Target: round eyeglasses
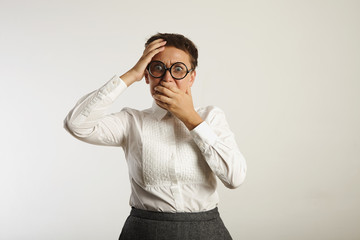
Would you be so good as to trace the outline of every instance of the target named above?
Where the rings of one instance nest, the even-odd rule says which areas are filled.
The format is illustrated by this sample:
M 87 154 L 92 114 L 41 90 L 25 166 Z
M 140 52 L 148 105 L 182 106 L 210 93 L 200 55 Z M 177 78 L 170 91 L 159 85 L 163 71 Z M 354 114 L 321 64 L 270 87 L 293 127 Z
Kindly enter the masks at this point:
M 180 80 L 186 77 L 188 73 L 192 71 L 193 69 L 188 70 L 187 66 L 183 63 L 181 62 L 177 62 L 173 64 L 172 64 L 170 68 L 167 68 L 166 66 L 163 62 L 159 61 L 153 61 L 148 64 L 147 69 L 152 77 L 156 78 L 160 78 L 164 76 L 168 69 L 172 77 L 176 80 Z

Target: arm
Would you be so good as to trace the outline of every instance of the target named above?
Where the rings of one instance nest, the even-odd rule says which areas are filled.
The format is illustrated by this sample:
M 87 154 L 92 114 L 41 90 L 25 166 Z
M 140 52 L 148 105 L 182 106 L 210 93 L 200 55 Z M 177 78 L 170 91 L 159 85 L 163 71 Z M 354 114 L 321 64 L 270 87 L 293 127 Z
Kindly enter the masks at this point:
M 87 94 L 80 99 L 68 114 L 64 120 L 64 128 L 71 134 L 78 139 L 85 142 L 97 145 L 101 145 L 120 146 L 125 138 L 125 134 L 128 120 L 128 114 L 124 111 L 117 113 L 106 115 L 106 111 L 122 92 L 126 90 L 127 86 L 116 74 L 105 84 L 97 90 Z
M 230 129 L 226 120 L 224 112 L 218 108 L 213 107 L 206 117 L 204 121 L 190 132 L 190 133 L 212 171 L 216 174 L 226 187 L 233 189 L 239 187 L 245 179 L 247 168 L 246 162 L 244 157 L 238 148 L 233 134 Z
M 164 50 L 165 41 L 158 39 L 149 44 L 145 49 L 141 57 L 134 67 L 120 77 L 120 78 L 116 75 L 112 77 L 109 81 L 100 88 L 84 96 L 77 102 L 75 106 L 68 114 L 64 120 L 64 128 L 75 137 L 83 141 L 93 144 L 100 145 L 123 146 L 125 140 L 130 116 L 124 109 L 120 112 L 106 115 L 106 111 L 111 105 L 125 89 L 135 82 L 143 79 L 146 67 L 154 55 Z
M 153 97 L 158 105 L 171 112 L 180 120 L 181 120 L 188 129 L 194 140 L 211 169 L 228 188 L 235 188 L 241 185 L 245 178 L 247 168 L 245 160 L 238 148 L 233 134 L 230 130 L 223 112 L 218 108 L 213 108 L 206 114 L 200 114 L 194 109 L 191 91 L 191 84 L 188 84 L 186 91 L 180 89 L 169 82 L 161 81 L 161 85 L 156 86 L 155 90 L 159 93 L 154 94 Z

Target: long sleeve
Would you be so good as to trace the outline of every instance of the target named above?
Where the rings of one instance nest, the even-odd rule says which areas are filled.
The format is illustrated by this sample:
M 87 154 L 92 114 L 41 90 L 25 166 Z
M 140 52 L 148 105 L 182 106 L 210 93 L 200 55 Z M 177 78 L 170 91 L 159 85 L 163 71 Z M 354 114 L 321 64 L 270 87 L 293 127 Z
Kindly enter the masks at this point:
M 73 109 L 69 112 L 64 120 L 64 128 L 71 134 L 78 139 L 85 142 L 97 145 L 118 146 L 123 146 L 126 136 L 126 131 L 128 124 L 128 115 L 125 110 L 117 113 L 106 114 L 106 112 L 114 101 L 117 99 L 120 94 L 126 90 L 127 86 L 119 77 L 118 75 L 114 75 L 111 79 L 98 89 L 83 96 L 76 104 Z
M 204 121 L 190 132 L 194 140 L 212 171 L 216 174 L 226 187 L 233 189 L 239 187 L 243 182 L 246 175 L 247 167 L 245 159 L 238 147 L 235 140 L 234 135 L 231 131 L 225 117 L 224 113 L 221 109 L 214 107 L 209 107 L 212 108 L 207 114 Z

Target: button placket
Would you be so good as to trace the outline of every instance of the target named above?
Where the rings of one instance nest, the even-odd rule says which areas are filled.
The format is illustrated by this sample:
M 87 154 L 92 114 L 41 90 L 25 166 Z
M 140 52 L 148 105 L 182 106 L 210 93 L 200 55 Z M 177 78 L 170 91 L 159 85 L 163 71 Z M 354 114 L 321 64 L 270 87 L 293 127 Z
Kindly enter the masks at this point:
M 183 211 L 184 207 L 183 201 L 179 184 L 178 179 L 178 169 L 177 162 L 178 164 L 176 150 L 177 152 L 176 141 L 176 134 L 175 119 L 171 117 L 171 121 L 173 121 L 174 127 L 173 137 L 171 147 L 171 153 L 172 151 L 170 163 L 169 165 L 170 169 L 171 182 L 171 186 L 170 188 L 173 195 L 176 206 L 179 211 Z

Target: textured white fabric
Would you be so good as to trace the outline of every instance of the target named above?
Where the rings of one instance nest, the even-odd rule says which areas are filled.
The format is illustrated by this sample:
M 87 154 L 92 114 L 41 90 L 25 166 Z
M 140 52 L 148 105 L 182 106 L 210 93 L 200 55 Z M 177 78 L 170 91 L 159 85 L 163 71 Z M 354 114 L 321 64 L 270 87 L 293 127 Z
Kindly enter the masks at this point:
M 216 176 L 229 188 L 237 188 L 244 180 L 247 168 L 245 160 L 237 145 L 226 121 L 223 111 L 216 107 L 212 106 L 195 109 L 204 121 L 190 132 L 181 121 L 166 110 L 158 106 L 154 101 L 152 107 L 141 111 L 129 108 L 124 108 L 119 112 L 107 114 L 106 111 L 128 86 L 115 74 L 108 82 L 98 89 L 82 97 L 64 119 L 64 128 L 78 139 L 91 144 L 123 147 L 127 162 L 131 187 L 130 205 L 137 208 L 151 211 L 174 212 L 196 212 L 210 210 L 217 206 L 219 200 L 216 188 Z

